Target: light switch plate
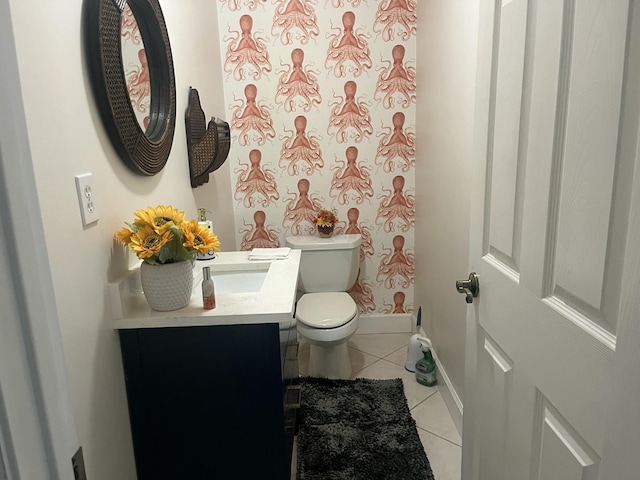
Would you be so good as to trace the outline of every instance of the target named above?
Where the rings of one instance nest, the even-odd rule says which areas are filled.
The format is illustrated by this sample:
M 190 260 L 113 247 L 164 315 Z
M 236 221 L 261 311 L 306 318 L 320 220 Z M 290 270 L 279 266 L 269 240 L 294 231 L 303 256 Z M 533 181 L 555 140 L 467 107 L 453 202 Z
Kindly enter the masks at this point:
M 75 176 L 76 187 L 83 225 L 86 226 L 98 221 L 99 219 L 95 196 L 95 191 L 93 185 L 93 174 L 89 173 L 78 175 Z

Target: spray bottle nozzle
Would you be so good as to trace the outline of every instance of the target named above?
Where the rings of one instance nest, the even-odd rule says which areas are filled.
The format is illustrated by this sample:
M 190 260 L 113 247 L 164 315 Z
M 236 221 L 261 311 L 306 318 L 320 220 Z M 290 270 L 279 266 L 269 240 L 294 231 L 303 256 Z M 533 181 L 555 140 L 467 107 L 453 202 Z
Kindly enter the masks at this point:
M 432 342 L 427 337 L 419 336 L 418 335 L 417 339 L 420 343 L 422 348 L 422 351 L 425 352 L 431 348 L 432 346 Z

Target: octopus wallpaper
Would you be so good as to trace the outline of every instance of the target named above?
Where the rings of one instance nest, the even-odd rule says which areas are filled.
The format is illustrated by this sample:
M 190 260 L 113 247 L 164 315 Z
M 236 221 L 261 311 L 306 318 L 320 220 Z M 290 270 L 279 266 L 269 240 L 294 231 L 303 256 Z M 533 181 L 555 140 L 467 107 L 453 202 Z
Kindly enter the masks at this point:
M 133 13 L 128 5 L 126 5 L 121 16 L 121 47 L 123 67 L 130 101 L 140 127 L 147 128 L 149 121 L 149 113 L 151 101 L 151 88 L 149 71 L 145 49 L 140 31 Z
M 340 220 L 335 233 L 362 233 L 359 276 L 350 292 L 362 315 L 413 313 L 415 196 L 416 0 L 219 0 L 219 24 L 226 118 L 231 127 L 232 143 L 230 161 L 238 249 L 282 246 L 287 235 L 315 235 L 314 219 L 321 208 L 336 208 Z

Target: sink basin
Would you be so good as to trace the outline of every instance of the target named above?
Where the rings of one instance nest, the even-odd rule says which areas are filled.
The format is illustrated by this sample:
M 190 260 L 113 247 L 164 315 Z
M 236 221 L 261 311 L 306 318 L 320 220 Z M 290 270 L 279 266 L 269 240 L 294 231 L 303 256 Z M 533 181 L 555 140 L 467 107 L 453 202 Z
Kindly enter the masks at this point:
M 259 292 L 262 288 L 269 269 L 269 264 L 262 264 L 258 265 L 250 265 L 249 268 L 238 268 L 238 266 L 232 269 L 214 269 L 212 266 L 211 274 L 215 287 L 216 293 L 248 293 Z M 200 282 L 202 274 L 200 271 Z

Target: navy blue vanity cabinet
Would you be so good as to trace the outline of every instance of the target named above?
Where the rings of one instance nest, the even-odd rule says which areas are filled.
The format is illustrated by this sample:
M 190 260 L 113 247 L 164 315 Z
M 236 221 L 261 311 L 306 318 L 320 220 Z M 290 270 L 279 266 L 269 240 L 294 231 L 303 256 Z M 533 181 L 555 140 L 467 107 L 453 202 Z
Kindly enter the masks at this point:
M 278 324 L 265 324 L 129 329 L 119 330 L 120 336 L 138 480 L 215 479 L 288 479 L 290 474 L 292 432 L 290 414 L 284 400 L 294 378 L 286 379 L 293 361 L 297 378 L 297 355 L 292 359 L 290 343 L 296 344 L 295 331 L 279 331 Z
M 289 329 L 280 331 L 281 341 L 281 356 L 283 385 L 282 396 L 283 394 L 285 429 L 285 453 L 290 464 L 296 430 L 297 411 L 300 405 L 300 390 L 298 360 L 298 351 L 297 330 L 295 326 Z M 285 343 L 284 338 L 287 339 Z

